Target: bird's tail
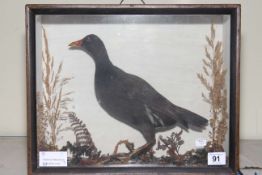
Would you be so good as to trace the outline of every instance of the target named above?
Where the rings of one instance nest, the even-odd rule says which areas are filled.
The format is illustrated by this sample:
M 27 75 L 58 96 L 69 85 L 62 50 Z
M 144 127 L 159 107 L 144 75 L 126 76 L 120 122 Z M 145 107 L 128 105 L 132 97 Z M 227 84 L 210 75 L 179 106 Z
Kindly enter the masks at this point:
M 177 120 L 178 120 L 177 124 L 182 128 L 186 130 L 191 129 L 197 131 L 201 131 L 205 129 L 208 124 L 208 120 L 201 116 L 195 113 L 179 107 L 176 107 Z

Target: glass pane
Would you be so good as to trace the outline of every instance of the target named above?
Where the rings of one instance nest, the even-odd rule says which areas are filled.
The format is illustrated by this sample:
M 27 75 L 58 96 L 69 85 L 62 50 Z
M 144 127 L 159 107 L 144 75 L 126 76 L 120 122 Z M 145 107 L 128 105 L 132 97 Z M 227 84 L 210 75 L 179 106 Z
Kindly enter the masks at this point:
M 207 167 L 207 152 L 225 152 L 228 158 L 229 152 L 229 136 L 228 125 L 229 121 L 230 51 L 230 15 L 38 15 L 36 19 L 37 105 L 38 151 L 67 151 L 68 166 L 92 166 L 128 164 L 134 166 L 141 165 L 153 165 Z M 229 163 L 227 158 L 225 166 Z

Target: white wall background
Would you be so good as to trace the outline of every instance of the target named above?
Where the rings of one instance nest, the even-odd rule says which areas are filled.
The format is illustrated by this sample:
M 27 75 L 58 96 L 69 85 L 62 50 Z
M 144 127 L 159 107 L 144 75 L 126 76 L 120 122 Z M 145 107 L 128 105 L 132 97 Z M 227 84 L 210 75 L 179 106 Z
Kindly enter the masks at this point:
M 56 3 L 107 4 L 118 4 L 121 0 L 75 0 L 73 1 L 67 0 L 2 0 L 0 8 L 1 13 L 0 18 L 0 83 L 0 136 L 26 136 L 26 85 L 25 62 L 25 44 L 24 5 L 28 3 Z M 262 29 L 262 21 L 260 18 L 262 14 L 261 10 L 262 0 L 253 0 L 249 1 L 241 0 L 160 0 L 144 0 L 148 4 L 157 4 L 161 3 L 166 4 L 191 3 L 240 3 L 242 6 L 242 39 L 241 62 L 241 100 L 240 135 L 241 139 L 262 139 L 262 90 L 262 51 L 262 47 L 261 43 L 262 37 L 261 33 Z M 125 3 L 140 3 L 140 0 L 126 0 Z

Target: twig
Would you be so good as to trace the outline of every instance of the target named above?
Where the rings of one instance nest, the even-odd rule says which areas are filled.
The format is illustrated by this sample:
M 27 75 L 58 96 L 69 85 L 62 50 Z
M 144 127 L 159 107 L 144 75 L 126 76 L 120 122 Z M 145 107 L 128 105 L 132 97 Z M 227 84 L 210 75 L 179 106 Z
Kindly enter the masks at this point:
M 133 144 L 131 143 L 127 140 L 120 140 L 116 145 L 114 150 L 113 155 L 116 155 L 118 153 L 118 149 L 121 144 L 125 144 L 125 145 L 130 152 L 132 152 L 133 148 L 131 145 Z

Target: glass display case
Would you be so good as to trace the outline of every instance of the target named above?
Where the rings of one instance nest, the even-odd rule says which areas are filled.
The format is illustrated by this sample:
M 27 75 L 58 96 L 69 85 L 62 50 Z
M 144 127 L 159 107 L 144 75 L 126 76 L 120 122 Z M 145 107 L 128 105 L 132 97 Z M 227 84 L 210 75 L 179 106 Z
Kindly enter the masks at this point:
M 73 5 L 26 5 L 27 24 L 27 70 L 28 110 L 28 151 L 29 173 L 34 174 L 57 173 L 104 173 L 121 172 L 162 173 L 166 172 L 179 173 L 212 173 L 233 174 L 238 170 L 239 104 L 239 61 L 240 39 L 240 5 L 231 5 Z

